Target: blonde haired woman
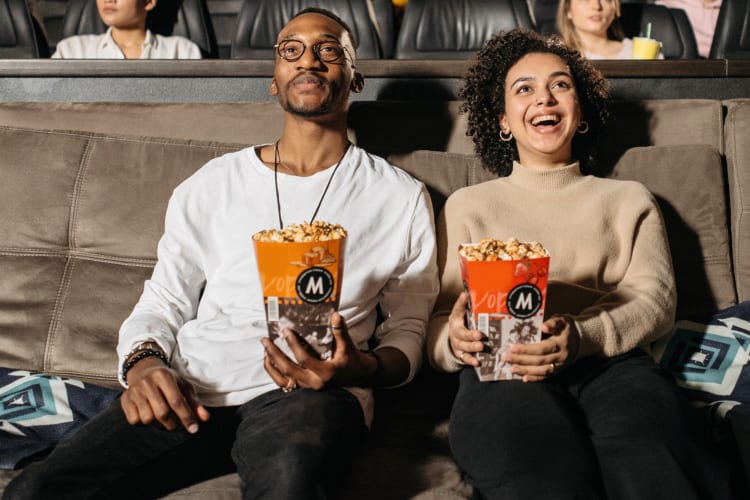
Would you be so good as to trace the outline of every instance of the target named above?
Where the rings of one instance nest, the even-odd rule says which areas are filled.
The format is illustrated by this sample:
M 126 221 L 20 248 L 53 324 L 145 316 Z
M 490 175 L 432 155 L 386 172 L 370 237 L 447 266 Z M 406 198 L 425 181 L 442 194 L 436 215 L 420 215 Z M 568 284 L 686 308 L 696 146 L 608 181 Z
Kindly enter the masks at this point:
M 556 20 L 557 29 L 568 47 L 579 51 L 586 57 L 590 59 L 632 59 L 632 40 L 625 37 L 619 19 L 621 14 L 620 7 L 620 0 L 560 0 Z

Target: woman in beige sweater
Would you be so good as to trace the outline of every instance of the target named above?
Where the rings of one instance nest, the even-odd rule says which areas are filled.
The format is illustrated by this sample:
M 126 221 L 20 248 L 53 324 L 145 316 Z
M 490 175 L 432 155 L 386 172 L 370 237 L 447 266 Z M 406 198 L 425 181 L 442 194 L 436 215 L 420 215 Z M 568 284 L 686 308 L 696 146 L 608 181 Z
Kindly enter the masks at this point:
M 676 296 L 672 265 L 663 221 L 653 196 L 640 183 L 598 178 L 593 152 L 607 115 L 608 84 L 591 64 L 557 40 L 547 40 L 530 31 L 516 30 L 494 36 L 481 50 L 461 92 L 476 150 L 487 168 L 502 177 L 454 192 L 439 219 L 439 257 L 442 290 L 429 326 L 428 353 L 431 363 L 442 371 L 460 372 L 460 386 L 451 415 L 450 438 L 453 453 L 479 498 L 634 498 L 710 498 L 720 490 L 704 488 L 711 474 L 691 418 L 691 410 L 670 380 L 642 349 L 670 330 L 674 322 Z M 488 237 L 542 242 L 551 255 L 545 318 L 541 342 L 513 345 L 502 357 L 518 380 L 479 382 L 474 368 L 480 365 L 475 354 L 485 349 L 483 333 L 466 328 L 467 299 L 459 273 L 458 245 Z

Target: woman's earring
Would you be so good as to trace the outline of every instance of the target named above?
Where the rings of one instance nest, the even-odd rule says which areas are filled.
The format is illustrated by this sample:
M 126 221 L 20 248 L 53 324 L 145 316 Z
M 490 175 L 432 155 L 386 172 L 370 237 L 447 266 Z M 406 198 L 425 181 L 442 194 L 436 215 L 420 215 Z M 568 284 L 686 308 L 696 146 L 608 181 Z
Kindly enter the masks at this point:
M 589 130 L 589 124 L 585 121 L 581 121 L 578 126 L 577 128 L 577 132 L 581 134 L 586 134 Z
M 513 138 L 513 136 L 511 132 L 507 132 L 507 133 L 501 130 L 499 135 L 500 139 L 504 142 L 510 142 Z

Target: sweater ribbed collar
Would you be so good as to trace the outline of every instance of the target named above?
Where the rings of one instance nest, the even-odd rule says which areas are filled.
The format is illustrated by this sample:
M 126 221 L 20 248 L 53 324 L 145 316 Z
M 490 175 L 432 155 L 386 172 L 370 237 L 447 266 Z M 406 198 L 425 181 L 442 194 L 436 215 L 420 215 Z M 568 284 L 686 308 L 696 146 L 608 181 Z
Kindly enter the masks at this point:
M 512 173 L 507 178 L 511 184 L 527 189 L 546 191 L 555 191 L 571 185 L 579 181 L 584 177 L 580 170 L 580 165 L 578 161 L 565 166 L 549 169 L 537 168 L 525 166 L 514 160 Z

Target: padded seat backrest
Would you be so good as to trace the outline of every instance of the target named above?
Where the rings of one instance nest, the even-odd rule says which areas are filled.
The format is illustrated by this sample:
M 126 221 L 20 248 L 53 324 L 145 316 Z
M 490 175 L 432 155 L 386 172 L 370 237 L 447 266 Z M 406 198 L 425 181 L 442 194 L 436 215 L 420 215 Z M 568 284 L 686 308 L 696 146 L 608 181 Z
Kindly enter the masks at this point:
M 684 11 L 680 9 L 671 9 L 661 5 L 649 4 L 629 3 L 621 5 L 621 23 L 626 37 L 644 36 L 647 24 L 651 23 L 651 36 L 662 43 L 662 53 L 666 59 L 694 59 L 699 57 L 696 40 L 688 18 Z
M 152 32 L 165 36 L 182 36 L 191 40 L 199 46 L 204 57 L 217 57 L 218 53 L 215 35 L 206 4 L 206 0 L 159 0 L 156 7 L 148 14 L 147 25 Z M 78 35 L 103 33 L 108 29 L 100 18 L 96 4 L 96 0 L 68 0 L 68 5 L 63 22 L 62 31 L 62 38 Z
M 489 38 L 498 32 L 520 27 L 534 29 L 534 25 L 527 0 L 411 0 L 406 4 L 395 51 L 395 59 L 467 59 L 473 57 Z
M 36 3 L 39 16 L 39 22 L 43 24 L 44 31 L 49 47 L 50 53 L 54 52 L 57 43 L 60 39 L 63 21 L 67 7 L 67 0 L 36 0 Z
M 750 128 L 750 98 L 742 98 L 725 101 L 727 111 L 725 123 L 726 160 L 731 212 L 732 249 L 733 253 L 734 271 L 736 277 L 738 298 L 740 302 L 750 300 L 750 143 L 747 132 Z
M 33 58 L 40 58 L 49 57 L 49 48 L 40 26 L 32 16 L 25 0 L 0 0 L 0 59 Z
M 728 59 L 745 58 L 750 58 L 750 0 L 724 0 L 720 9 L 715 30 L 710 53 L 710 58 L 724 58 Z
M 531 7 L 535 25 L 538 32 L 547 35 L 556 33 L 556 16 L 558 5 L 560 0 L 529 0 L 529 4 Z
M 236 21 L 242 5 L 242 0 L 207 0 L 208 9 L 210 13 L 211 20 L 216 36 L 219 58 L 228 59 L 230 56 L 231 44 L 235 31 Z
M 339 16 L 352 30 L 356 39 L 358 59 L 381 59 L 385 51 L 372 18 L 381 19 L 377 16 L 371 17 L 366 0 L 244 0 L 236 22 L 230 57 L 234 59 L 273 59 L 277 34 L 294 14 L 308 7 L 324 8 Z M 390 29 L 388 25 L 379 28 Z M 384 38 L 392 35 L 385 33 Z M 393 25 L 391 20 L 390 31 Z

